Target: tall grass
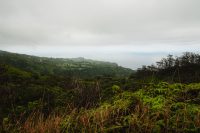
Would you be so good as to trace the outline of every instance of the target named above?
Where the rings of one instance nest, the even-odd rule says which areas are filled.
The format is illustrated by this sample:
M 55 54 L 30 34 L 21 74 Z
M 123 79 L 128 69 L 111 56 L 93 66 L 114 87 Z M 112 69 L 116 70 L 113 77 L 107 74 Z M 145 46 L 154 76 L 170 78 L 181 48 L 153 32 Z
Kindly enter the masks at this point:
M 188 95 L 190 93 L 185 93 L 187 91 L 191 92 L 191 88 L 193 89 L 194 86 L 187 86 L 184 88 L 176 85 L 170 86 L 166 84 L 159 84 L 156 89 L 156 86 L 148 88 L 145 90 L 140 90 L 136 92 L 122 91 L 118 91 L 108 100 L 101 103 L 102 104 L 97 103 L 98 105 L 88 108 L 87 104 L 83 104 L 86 106 L 78 106 L 74 103 L 66 105 L 66 110 L 61 112 L 61 113 L 54 111 L 48 115 L 47 115 L 40 111 L 35 111 L 28 116 L 25 120 L 19 119 L 14 124 L 8 122 L 4 124 L 5 131 L 13 132 L 32 133 L 72 133 L 83 132 L 88 133 L 103 132 L 119 132 L 136 133 L 169 132 L 200 132 L 200 108 L 198 104 L 194 104 L 187 100 L 191 97 L 195 98 L 194 96 Z M 182 96 L 183 92 L 184 92 L 187 98 L 176 98 Z M 87 98 L 89 97 L 88 93 L 85 93 Z M 81 90 L 81 96 L 83 94 Z

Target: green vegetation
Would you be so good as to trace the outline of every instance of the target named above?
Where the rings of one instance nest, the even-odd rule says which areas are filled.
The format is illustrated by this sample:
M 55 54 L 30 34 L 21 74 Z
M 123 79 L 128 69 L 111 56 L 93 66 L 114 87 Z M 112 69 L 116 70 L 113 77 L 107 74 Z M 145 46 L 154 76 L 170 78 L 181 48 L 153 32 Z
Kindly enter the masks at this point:
M 93 79 L 93 78 L 105 76 L 110 77 L 126 77 L 133 73 L 133 70 L 116 65 L 118 64 L 107 62 L 97 61 L 81 58 L 73 58 L 69 59 L 59 58 L 52 58 L 40 57 L 25 55 L 12 53 L 1 51 L 0 52 L 0 60 L 1 64 L 3 64 L 10 65 L 22 70 L 26 71 L 31 72 L 36 75 L 51 75 L 80 78 L 84 78 L 84 79 L 88 78 Z
M 198 54 L 193 53 L 189 52 L 185 52 L 182 56 L 178 57 L 173 57 L 173 55 L 168 55 L 167 58 L 164 58 L 157 62 L 156 61 L 156 65 L 147 66 L 143 66 L 143 67 L 138 69 L 136 74 L 132 75 L 132 78 L 143 81 L 148 82 L 153 82 L 151 81 L 157 82 L 164 81 L 172 83 L 175 82 L 184 83 L 188 83 L 199 82 L 200 80 L 200 55 Z
M 155 132 L 200 132 L 200 82 L 197 75 L 190 75 L 189 79 L 178 82 L 175 80 L 169 80 L 169 74 L 163 75 L 159 73 L 167 72 L 171 72 L 175 66 L 171 66 L 166 68 L 146 69 L 140 69 L 133 75 L 131 70 L 119 67 L 116 64 L 86 60 L 82 62 L 78 61 L 84 59 L 53 59 L 45 58 L 40 64 L 38 61 L 44 58 L 8 53 L 4 52 L 0 52 L 0 105 L 0 132 L 44 133 L 75 132 L 122 132 L 133 133 L 138 132 L 142 133 Z M 199 72 L 200 68 L 195 67 L 199 64 L 197 62 L 189 63 L 191 67 L 196 69 L 189 69 L 188 65 L 179 65 L 178 70 L 185 70 L 185 75 L 189 76 L 188 72 Z M 93 72 L 93 77 L 79 69 L 85 62 L 87 67 L 92 67 L 88 70 L 88 74 Z M 70 74 L 72 68 L 67 65 L 70 61 L 78 67 Z M 179 78 L 178 76 L 172 74 L 173 79 Z M 184 79 L 184 73 L 178 73 L 183 77 L 179 77 Z M 104 73 L 113 70 L 111 71 L 116 73 Z M 78 73 L 81 75 L 76 75 Z

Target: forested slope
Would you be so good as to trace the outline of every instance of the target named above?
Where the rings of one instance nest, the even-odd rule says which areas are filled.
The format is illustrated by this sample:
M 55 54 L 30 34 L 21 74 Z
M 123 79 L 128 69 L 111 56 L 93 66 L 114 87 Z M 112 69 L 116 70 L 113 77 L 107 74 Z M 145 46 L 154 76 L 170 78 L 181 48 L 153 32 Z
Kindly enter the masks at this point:
M 61 58 L 53 58 L 39 57 L 21 54 L 11 53 L 3 51 L 0 51 L 0 63 L 3 64 L 10 65 L 17 68 L 27 71 L 31 72 L 37 75 L 58 75 L 71 77 L 71 76 L 79 78 L 93 78 L 99 76 L 103 76 L 122 77 L 126 77 L 130 75 L 133 71 L 133 70 L 119 66 L 115 63 L 106 62 L 87 59 L 81 58 L 73 58 L 69 59 Z
M 137 132 L 141 133 L 164 132 L 192 132 L 196 133 L 200 132 L 200 82 L 198 74 L 200 70 L 198 60 L 200 55 L 192 53 L 184 53 L 183 56 L 177 57 L 181 63 L 177 65 L 171 55 L 163 59 L 163 66 L 149 66 L 138 69 L 136 73 L 131 75 L 129 78 L 124 76 L 104 75 L 93 78 L 74 78 L 77 76 L 65 76 L 65 74 L 42 72 L 41 65 L 43 65 L 50 69 L 55 68 L 56 64 L 49 64 L 58 61 L 57 64 L 62 64 L 66 61 L 61 61 L 57 59 L 44 58 L 46 63 L 36 64 L 40 58 L 24 55 L 18 55 L 3 52 L 4 55 L 0 58 L 5 62 L 0 64 L 0 126 L 1 124 L 0 132 L 34 133 L 87 132 L 122 132 L 133 133 Z M 182 62 L 186 55 L 190 57 L 184 63 Z M 195 60 L 193 63 L 191 59 L 195 54 Z M 74 59 L 78 62 L 84 59 Z M 28 58 L 36 58 L 34 63 L 32 63 L 33 59 Z M 3 58 L 7 53 L 9 57 Z M 105 63 L 110 66 L 114 64 Z M 23 69 L 22 61 L 25 64 Z M 16 57 L 16 60 L 10 57 Z M 18 67 L 18 61 L 20 65 Z

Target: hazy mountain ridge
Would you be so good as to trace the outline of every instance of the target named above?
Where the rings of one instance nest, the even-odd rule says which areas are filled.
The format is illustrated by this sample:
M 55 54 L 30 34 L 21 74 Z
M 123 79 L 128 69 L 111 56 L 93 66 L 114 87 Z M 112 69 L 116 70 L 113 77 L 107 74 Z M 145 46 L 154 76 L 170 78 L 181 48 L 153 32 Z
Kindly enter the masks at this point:
M 93 77 L 100 76 L 111 76 L 124 77 L 129 76 L 132 72 L 133 74 L 133 70 L 119 66 L 115 63 L 106 62 L 102 61 L 97 61 L 89 59 L 86 59 L 82 57 L 76 58 L 56 58 L 40 57 L 23 54 L 13 53 L 8 52 L 4 51 L 0 51 L 0 62 L 3 64 L 12 65 L 10 66 L 16 67 L 23 70 L 28 71 L 42 75 L 45 74 L 53 74 L 69 76 L 77 76 L 83 78 Z

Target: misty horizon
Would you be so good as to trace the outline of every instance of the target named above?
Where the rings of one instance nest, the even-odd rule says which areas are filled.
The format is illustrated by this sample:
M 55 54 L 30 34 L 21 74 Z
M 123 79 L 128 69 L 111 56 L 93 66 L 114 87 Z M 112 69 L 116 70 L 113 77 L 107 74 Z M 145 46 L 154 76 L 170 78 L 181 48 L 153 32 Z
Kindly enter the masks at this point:
M 158 0 L 141 1 L 135 0 L 129 0 L 125 1 L 119 0 L 99 1 L 87 0 L 83 1 L 79 0 L 60 0 L 56 1 L 40 0 L 41 1 L 23 0 L 20 1 L 14 0 L 12 2 L 6 1 L 0 1 L 0 50 L 32 55 L 49 57 L 70 58 L 83 57 L 89 59 L 115 62 L 121 66 L 136 69 L 144 65 L 150 65 L 170 54 L 177 56 L 184 52 L 199 52 L 200 46 L 200 0 L 166 0 L 162 1 Z
M 169 55 L 169 54 L 174 56 L 175 57 L 182 55 L 185 52 L 179 53 L 134 53 L 137 60 L 141 58 L 143 58 L 144 62 L 144 64 L 135 64 L 134 62 L 130 62 L 127 66 L 125 63 L 120 63 L 120 61 L 115 61 L 116 58 L 113 57 L 109 59 L 105 57 L 105 59 L 103 58 L 95 58 L 97 57 L 92 58 L 85 56 L 86 57 L 82 56 L 64 56 L 56 54 L 55 55 L 51 55 L 43 53 L 39 54 L 39 53 L 32 54 L 32 52 L 30 52 L 30 53 L 26 51 L 27 52 L 19 52 L 11 51 L 1 50 L 3 51 L 13 53 L 19 54 L 23 54 L 33 56 L 40 57 L 55 58 L 72 59 L 78 58 L 91 59 L 91 60 L 107 62 L 114 63 L 119 64 L 117 65 L 127 68 L 131 68 L 129 69 L 135 70 L 142 67 L 142 66 L 155 65 L 156 65 L 156 62 Z M 147 57 L 148 55 L 151 59 L 152 60 L 147 60 L 144 59 L 145 58 Z M 187 52 L 189 51 L 184 51 Z M 153 54 L 154 56 L 152 56 Z M 118 56 L 117 58 L 119 58 Z M 153 57 L 153 59 L 151 58 Z M 139 62 L 141 63 L 143 62 L 141 62 Z M 152 61 L 154 62 L 151 62 Z

